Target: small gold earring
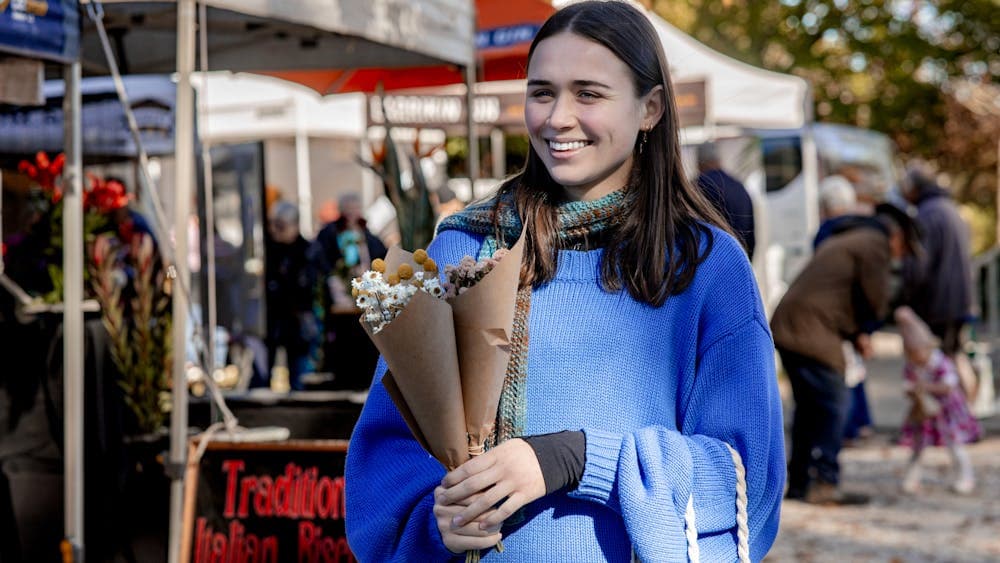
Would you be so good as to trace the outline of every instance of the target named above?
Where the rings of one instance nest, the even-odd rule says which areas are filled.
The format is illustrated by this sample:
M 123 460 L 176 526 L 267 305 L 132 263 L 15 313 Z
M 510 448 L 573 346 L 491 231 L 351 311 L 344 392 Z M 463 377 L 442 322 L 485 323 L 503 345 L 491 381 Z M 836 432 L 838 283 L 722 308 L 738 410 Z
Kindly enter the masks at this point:
M 639 150 L 639 154 L 642 154 L 644 147 L 647 142 L 648 138 L 648 131 L 646 130 L 642 130 L 642 137 L 640 141 Z

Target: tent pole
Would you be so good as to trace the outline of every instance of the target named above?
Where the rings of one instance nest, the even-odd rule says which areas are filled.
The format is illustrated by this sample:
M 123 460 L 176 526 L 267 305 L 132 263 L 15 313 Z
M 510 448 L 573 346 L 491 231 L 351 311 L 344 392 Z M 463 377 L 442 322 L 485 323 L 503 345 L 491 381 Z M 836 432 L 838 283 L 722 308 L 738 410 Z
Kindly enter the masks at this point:
M 78 61 L 65 66 L 64 77 L 65 86 L 63 106 L 64 124 L 65 178 L 63 209 L 63 378 L 65 407 L 64 428 L 64 451 L 65 537 L 63 547 L 65 560 L 66 551 L 70 551 L 74 562 L 84 561 L 84 397 L 84 329 L 82 305 L 83 299 L 83 253 L 82 154 L 80 113 L 81 107 L 81 65 Z
M 466 81 L 466 109 L 468 145 L 468 168 L 470 184 L 470 200 L 478 199 L 475 188 L 475 181 L 480 177 L 479 164 L 479 146 L 474 113 L 475 87 L 477 73 L 475 36 L 473 32 L 473 41 L 470 47 L 472 53 L 465 69 Z M 476 12 L 475 3 L 472 2 L 471 16 L 472 20 L 472 29 L 476 30 Z
M 310 164 L 310 144 L 307 126 L 307 120 L 300 96 L 294 96 L 293 103 L 295 115 L 295 129 L 294 140 L 296 179 L 296 190 L 299 214 L 299 230 L 303 237 L 312 238 L 315 233 L 312 219 L 313 215 L 312 186 Z M 265 210 L 265 214 L 270 210 Z
M 215 219 L 213 174 L 210 143 L 207 139 L 208 117 L 208 29 L 207 4 L 201 1 L 198 5 L 199 56 L 201 85 L 199 96 L 198 122 L 201 133 L 201 156 L 204 185 L 205 224 L 200 232 L 205 245 L 205 263 L 203 267 L 206 277 L 207 287 L 203 318 L 207 320 L 207 343 L 205 356 L 207 365 L 206 378 L 214 377 L 217 360 L 216 356 L 217 338 L 217 277 L 215 247 Z M 222 418 L 214 401 L 211 404 L 211 421 L 214 423 Z
M 177 43 L 176 47 L 177 81 L 175 136 L 176 180 L 174 205 L 175 279 L 172 303 L 173 357 L 173 391 L 171 419 L 170 460 L 171 492 L 168 553 L 168 562 L 175 563 L 180 561 L 186 449 L 188 417 L 188 403 L 186 375 L 186 354 L 187 296 L 179 288 L 188 286 L 189 278 L 188 255 L 188 235 L 192 185 L 194 181 L 194 105 L 191 75 L 194 68 L 195 42 L 195 0 L 177 0 Z

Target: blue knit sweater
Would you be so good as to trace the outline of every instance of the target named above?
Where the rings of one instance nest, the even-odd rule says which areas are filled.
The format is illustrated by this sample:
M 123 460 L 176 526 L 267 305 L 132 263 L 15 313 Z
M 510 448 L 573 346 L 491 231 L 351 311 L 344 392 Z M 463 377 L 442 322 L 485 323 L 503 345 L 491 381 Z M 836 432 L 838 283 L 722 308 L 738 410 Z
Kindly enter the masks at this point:
M 746 468 L 751 559 L 762 560 L 777 534 L 785 471 L 780 398 L 777 390 L 772 340 L 750 266 L 738 241 L 715 230 L 715 245 L 689 288 L 657 308 L 633 300 L 626 291 L 609 293 L 599 287 L 601 251 L 560 251 L 556 279 L 533 291 L 530 308 L 526 434 L 583 429 L 586 436 L 586 466 L 577 490 L 553 493 L 526 506 L 524 522 L 503 528 L 505 552 L 483 551 L 483 560 L 503 562 L 564 561 L 568 562 L 629 561 L 633 550 L 644 563 L 687 560 L 684 516 L 689 497 L 693 498 L 701 561 L 736 561 L 736 476 L 725 442 L 740 451 Z M 433 515 L 433 492 L 445 470 L 416 443 L 379 381 L 386 368 L 380 360 L 371 391 L 349 445 L 346 472 L 346 526 L 350 546 L 361 562 L 404 561 L 444 561 L 457 557 L 444 546 Z M 456 263 L 465 255 L 476 256 L 483 238 L 458 231 L 445 231 L 427 249 L 438 264 Z

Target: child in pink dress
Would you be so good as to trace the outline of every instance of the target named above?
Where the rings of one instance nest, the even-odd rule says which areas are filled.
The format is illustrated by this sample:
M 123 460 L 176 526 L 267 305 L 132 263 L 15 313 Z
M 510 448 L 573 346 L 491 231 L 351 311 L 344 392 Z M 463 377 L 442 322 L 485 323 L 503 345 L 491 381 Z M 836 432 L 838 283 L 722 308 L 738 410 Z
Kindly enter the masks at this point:
M 904 387 L 913 404 L 909 415 L 903 425 L 900 444 L 912 447 L 912 453 L 902 485 L 903 492 L 914 493 L 920 489 L 921 471 L 919 460 L 925 446 L 946 446 L 951 453 L 957 473 L 957 478 L 952 487 L 955 492 L 968 495 L 975 487 L 973 468 L 964 444 L 979 440 L 981 430 L 978 421 L 971 415 L 961 388 L 955 365 L 938 347 L 938 343 L 924 322 L 908 307 L 901 307 L 895 311 L 895 320 L 901 331 L 906 362 L 904 370 Z

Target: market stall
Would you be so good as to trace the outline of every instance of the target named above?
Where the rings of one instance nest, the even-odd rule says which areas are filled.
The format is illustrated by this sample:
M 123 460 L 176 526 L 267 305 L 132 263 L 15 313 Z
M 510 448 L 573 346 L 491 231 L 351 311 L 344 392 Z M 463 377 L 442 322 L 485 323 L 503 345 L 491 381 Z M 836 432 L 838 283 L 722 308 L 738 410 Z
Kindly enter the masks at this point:
M 346 68 L 453 64 L 469 70 L 472 66 L 472 16 L 469 3 L 457 0 L 390 1 L 380 2 L 299 0 L 278 3 L 261 0 L 206 0 L 201 21 L 204 69 L 263 70 L 298 68 Z M 176 151 L 173 220 L 174 232 L 185 232 L 190 214 L 191 188 L 195 181 L 194 104 L 191 82 L 195 56 L 195 1 L 181 0 L 174 2 L 104 2 L 103 26 L 97 25 L 98 34 L 84 34 L 84 55 L 88 72 L 128 72 L 177 71 L 175 146 Z M 183 485 L 180 475 L 187 451 L 187 391 L 184 356 L 175 352 L 171 452 L 168 468 L 174 476 L 171 507 L 170 561 L 179 561 L 179 527 Z M 175 244 L 168 251 L 169 264 L 176 276 L 173 312 L 174 350 L 184 350 L 187 343 L 184 327 L 188 318 L 187 263 L 183 259 L 188 253 L 186 237 L 175 237 Z M 109 64 L 100 52 L 116 51 L 117 64 Z M 106 36 L 114 36 L 116 48 L 110 48 Z

